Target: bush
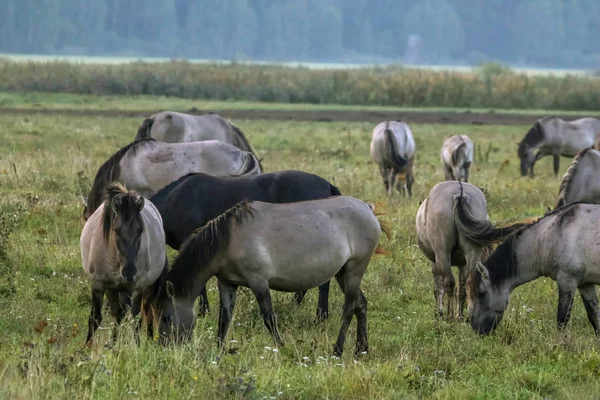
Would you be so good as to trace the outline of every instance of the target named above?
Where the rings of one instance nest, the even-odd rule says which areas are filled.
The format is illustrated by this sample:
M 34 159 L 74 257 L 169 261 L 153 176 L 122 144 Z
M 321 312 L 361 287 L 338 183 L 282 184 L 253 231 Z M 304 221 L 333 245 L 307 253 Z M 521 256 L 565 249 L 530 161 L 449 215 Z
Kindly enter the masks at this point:
M 418 107 L 507 108 L 579 110 L 595 110 L 600 96 L 600 80 L 591 76 L 531 76 L 515 72 L 508 67 L 495 63 L 484 63 L 470 72 L 436 71 L 393 67 L 338 70 L 316 70 L 269 65 L 225 64 L 198 64 L 181 61 L 157 63 L 138 62 L 126 64 L 77 64 L 65 62 L 35 62 L 23 63 L 0 60 L 0 90 L 24 92 L 32 91 L 106 95 L 150 95 L 212 100 L 235 100 L 298 103 L 316 103 Z

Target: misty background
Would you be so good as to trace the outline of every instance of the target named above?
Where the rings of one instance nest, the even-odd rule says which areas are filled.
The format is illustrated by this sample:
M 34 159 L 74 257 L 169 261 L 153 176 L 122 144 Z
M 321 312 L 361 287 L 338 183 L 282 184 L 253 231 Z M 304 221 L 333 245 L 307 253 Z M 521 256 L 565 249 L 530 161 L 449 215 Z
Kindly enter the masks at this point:
M 417 64 L 463 64 L 472 65 L 488 61 L 497 61 L 513 65 L 579 68 L 599 67 L 600 63 L 600 1 L 595 0 L 151 0 L 3 0 L 0 16 L 0 52 L 7 53 L 188 58 L 243 60 L 373 63 L 399 62 Z

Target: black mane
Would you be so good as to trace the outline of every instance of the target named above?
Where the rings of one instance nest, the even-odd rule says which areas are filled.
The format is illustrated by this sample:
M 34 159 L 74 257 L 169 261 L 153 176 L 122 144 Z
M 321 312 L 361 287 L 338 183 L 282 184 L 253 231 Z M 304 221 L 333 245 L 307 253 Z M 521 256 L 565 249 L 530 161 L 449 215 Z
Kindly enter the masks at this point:
M 544 129 L 539 119 L 530 129 L 522 140 L 519 145 L 518 152 L 519 157 L 524 157 L 526 150 L 526 146 L 532 147 L 538 144 L 544 140 L 545 136 Z
M 568 219 L 571 215 L 570 211 L 575 205 L 582 204 L 580 201 L 576 203 L 572 203 L 564 207 L 548 212 L 543 216 L 530 223 L 525 225 L 503 241 L 489 256 L 484 263 L 489 273 L 490 281 L 492 285 L 497 286 L 508 279 L 516 275 L 517 271 L 517 267 L 516 256 L 514 252 L 515 246 L 521 234 L 528 229 L 550 216 L 562 213 L 565 213 L 564 217 Z M 476 289 L 481 279 L 481 273 L 473 273 L 470 280 L 471 291 Z M 558 222 L 559 226 L 563 222 L 562 218 Z
M 84 210 L 84 216 L 86 213 L 90 215 L 103 203 L 103 190 L 112 182 L 118 180 L 118 176 L 120 175 L 120 162 L 128 151 L 131 150 L 135 153 L 138 148 L 150 142 L 154 142 L 155 140 L 151 138 L 146 138 L 144 139 L 136 140 L 120 149 L 103 164 L 98 170 L 88 196 L 87 205 Z
M 200 269 L 205 268 L 213 258 L 225 249 L 229 243 L 230 237 L 230 221 L 234 218 L 236 225 L 240 225 L 246 216 L 253 216 L 252 202 L 246 201 L 242 201 L 209 222 L 203 227 L 196 230 L 186 241 L 183 245 L 168 274 L 167 279 L 172 282 L 176 293 L 181 293 L 185 290 L 189 291 L 193 285 L 194 279 Z

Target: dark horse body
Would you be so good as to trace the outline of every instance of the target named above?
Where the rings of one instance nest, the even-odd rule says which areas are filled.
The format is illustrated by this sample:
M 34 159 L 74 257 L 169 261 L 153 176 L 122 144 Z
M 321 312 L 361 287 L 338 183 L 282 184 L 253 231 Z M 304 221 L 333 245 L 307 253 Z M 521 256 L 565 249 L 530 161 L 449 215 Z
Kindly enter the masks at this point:
M 196 230 L 243 200 L 268 202 L 269 203 L 286 203 L 322 199 L 341 194 L 338 188 L 319 176 L 299 171 L 280 171 L 256 176 L 249 179 L 243 178 L 223 178 L 202 174 L 190 174 L 183 177 L 167 186 L 150 199 L 162 215 L 167 244 L 175 249 L 179 249 L 187 238 Z M 318 318 L 326 318 L 328 314 L 328 304 L 329 282 L 320 286 L 317 313 Z M 203 316 L 208 310 L 208 303 L 206 288 L 202 288 L 200 304 L 200 311 Z M 302 302 L 305 292 L 299 292 L 295 294 L 298 303 Z

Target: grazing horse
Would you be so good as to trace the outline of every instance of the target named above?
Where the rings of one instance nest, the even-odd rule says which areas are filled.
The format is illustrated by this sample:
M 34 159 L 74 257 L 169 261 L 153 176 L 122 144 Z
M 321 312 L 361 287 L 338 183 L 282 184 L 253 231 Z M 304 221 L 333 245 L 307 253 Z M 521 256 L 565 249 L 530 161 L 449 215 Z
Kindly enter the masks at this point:
M 152 337 L 153 316 L 158 294 L 168 272 L 168 262 L 165 249 L 165 238 L 160 214 L 151 202 L 128 190 L 119 183 L 112 183 L 104 190 L 105 196 L 103 206 L 98 208 L 87 221 L 81 235 L 80 244 L 83 269 L 91 279 L 92 304 L 88 326 L 87 342 L 90 342 L 102 319 L 102 306 L 105 292 L 109 302 L 111 314 L 119 325 L 125 313 L 126 300 L 120 298 L 120 294 L 133 295 L 132 315 L 136 316 L 140 311 L 143 302 L 144 314 L 147 320 L 148 334 Z
M 473 143 L 467 135 L 452 135 L 445 140 L 442 146 L 440 156 L 445 177 L 446 180 L 454 180 L 468 182 L 470 168 L 472 164 L 474 156 L 474 148 Z
M 210 141 L 182 143 L 166 143 L 149 139 L 143 139 L 133 142 L 119 150 L 100 167 L 96 175 L 91 189 L 88 198 L 84 198 L 84 208 L 83 215 L 86 221 L 102 202 L 102 193 L 107 184 L 113 181 L 120 181 L 131 190 L 135 190 L 141 195 L 148 198 L 170 183 L 190 173 L 197 172 L 206 173 L 217 176 L 231 176 L 256 175 L 261 173 L 258 161 L 255 156 L 248 152 L 244 152 L 229 144 L 214 140 Z
M 373 160 L 378 164 L 385 188 L 390 197 L 393 193 L 394 186 L 400 193 L 402 186 L 406 191 L 409 198 L 412 196 L 412 185 L 414 181 L 413 172 L 413 167 L 415 148 L 415 142 L 411 131 L 408 125 L 401 121 L 386 121 L 378 124 L 374 129 L 372 135 L 372 140 L 370 146 L 370 154 Z
M 466 295 L 466 282 L 468 271 L 475 267 L 475 263 L 481 261 L 482 254 L 488 255 L 492 247 L 488 244 L 483 244 L 473 239 L 474 235 L 484 232 L 497 240 L 511 233 L 515 228 L 495 228 L 489 220 L 487 209 L 487 201 L 481 190 L 471 184 L 452 181 L 446 181 L 438 184 L 432 188 L 428 196 L 419 207 L 416 217 L 416 226 L 418 246 L 426 257 L 430 260 L 434 281 L 434 293 L 437 315 L 442 316 L 443 312 L 443 297 L 448 296 L 447 316 L 452 319 L 455 314 L 454 302 L 455 294 L 455 281 L 451 267 L 454 265 L 459 267 L 459 304 L 458 311 L 459 319 L 463 319 L 463 312 Z M 467 216 L 461 224 L 457 217 L 457 212 Z
M 287 203 L 310 200 L 322 199 L 341 194 L 338 188 L 319 176 L 299 171 L 280 171 L 243 178 L 228 178 L 216 177 L 204 174 L 190 174 L 168 185 L 155 195 L 151 199 L 163 217 L 163 225 L 165 230 L 167 244 L 175 249 L 179 249 L 185 240 L 196 230 L 243 200 L 268 202 L 269 203 Z M 317 316 L 319 320 L 328 317 L 328 301 L 329 281 L 320 286 Z M 201 289 L 199 314 L 204 316 L 209 309 L 206 287 Z M 298 292 L 295 297 L 298 303 L 302 302 L 305 292 Z
M 558 329 L 564 328 L 568 322 L 575 292 L 579 290 L 590 322 L 596 333 L 600 335 L 600 311 L 595 286 L 600 283 L 600 248 L 596 245 L 600 240 L 600 229 L 597 222 L 600 217 L 600 206 L 582 203 L 573 203 L 547 214 L 536 221 L 527 225 L 503 241 L 483 264 L 478 264 L 468 279 L 467 290 L 472 329 L 482 334 L 488 334 L 498 326 L 508 304 L 510 294 L 515 288 L 542 276 L 549 277 L 557 282 L 559 294 L 557 316 Z
M 219 140 L 233 145 L 244 151 L 251 152 L 258 160 L 258 156 L 243 132 L 229 121 L 216 113 L 211 113 L 203 115 L 194 115 L 170 111 L 165 111 L 154 114 L 150 118 L 144 119 L 139 128 L 134 140 L 150 138 L 165 142 L 178 143 L 211 140 Z
M 535 122 L 518 146 L 518 155 L 520 159 L 521 175 L 526 176 L 528 172 L 533 178 L 535 162 L 546 155 L 552 155 L 554 159 L 554 172 L 557 177 L 560 166 L 560 156 L 573 157 L 586 148 L 592 147 L 600 134 L 600 119 L 594 118 L 583 118 L 572 121 L 566 121 L 554 116 L 541 118 Z
M 555 209 L 559 208 L 572 203 L 580 202 L 596 204 L 600 204 L 600 177 L 598 173 L 600 170 L 600 152 L 590 148 L 582 151 L 577 155 L 567 170 L 560 185 L 558 200 Z
M 184 340 L 190 337 L 195 323 L 193 308 L 194 299 L 210 277 L 217 276 L 220 296 L 220 312 L 218 328 L 218 340 L 222 348 L 231 321 L 238 286 L 249 287 L 254 293 L 265 323 L 278 346 L 283 346 L 272 307 L 270 289 L 287 292 L 305 291 L 323 284 L 334 276 L 345 295 L 341 328 L 334 349 L 336 355 L 342 354 L 346 334 L 353 315 L 357 316 L 357 353 L 368 351 L 367 332 L 367 302 L 360 288 L 361 281 L 379 240 L 380 225 L 370 206 L 364 202 L 347 196 L 338 196 L 327 199 L 281 204 L 245 201 L 228 210 L 191 236 L 178 255 L 167 277 L 166 290 L 159 303 L 161 313 L 159 332 L 163 343 L 169 339 Z

